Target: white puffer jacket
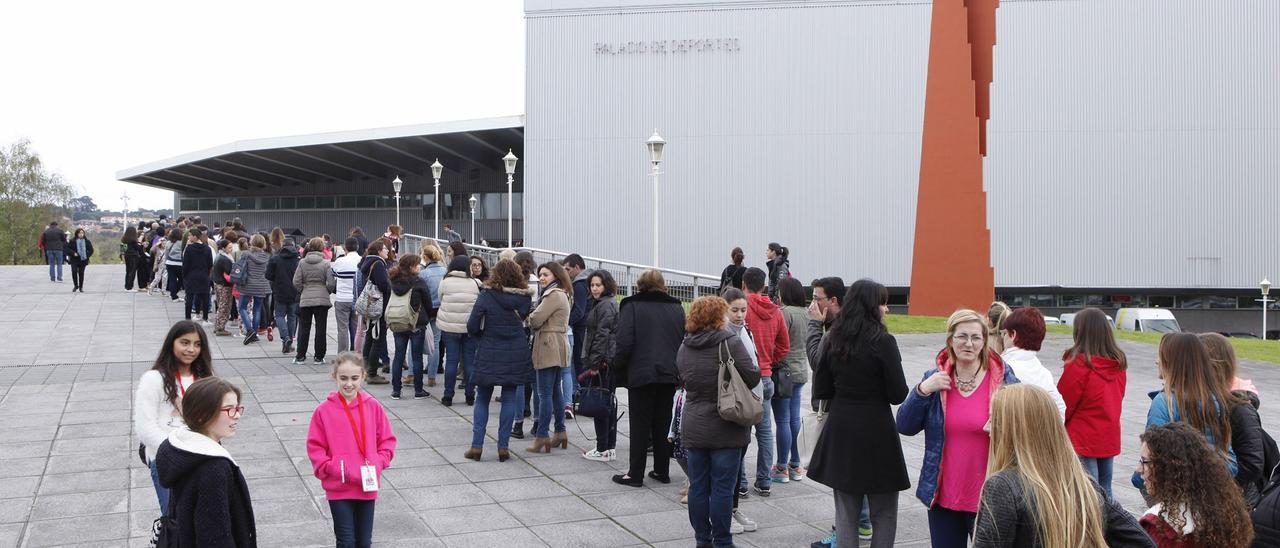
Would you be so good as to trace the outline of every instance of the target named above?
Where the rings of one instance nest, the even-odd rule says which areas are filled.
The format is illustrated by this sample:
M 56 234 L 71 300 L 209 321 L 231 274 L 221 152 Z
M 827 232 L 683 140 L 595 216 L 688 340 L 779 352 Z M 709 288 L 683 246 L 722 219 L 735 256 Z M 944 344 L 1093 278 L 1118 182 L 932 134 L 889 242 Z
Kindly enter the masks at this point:
M 463 334 L 467 333 L 467 324 L 476 300 L 480 293 L 481 285 L 478 280 L 468 277 L 465 272 L 458 271 L 448 272 L 440 284 L 440 305 L 437 317 L 437 327 L 443 332 Z
M 1066 406 L 1063 398 L 1057 388 L 1053 373 L 1043 366 L 1035 352 L 1011 346 L 1000 355 L 1003 360 L 1013 371 L 1021 383 L 1035 385 L 1049 393 L 1059 410 L 1061 419 L 1065 421 L 1065 414 Z
M 146 456 L 149 461 L 153 460 L 160 445 L 174 429 L 185 427 L 185 423 L 174 405 L 165 399 L 164 380 L 160 372 L 153 369 L 144 373 L 139 381 L 135 396 L 133 414 L 134 429 L 140 441 L 145 447 Z M 183 376 L 180 381 L 183 387 L 189 387 L 196 379 L 191 376 Z

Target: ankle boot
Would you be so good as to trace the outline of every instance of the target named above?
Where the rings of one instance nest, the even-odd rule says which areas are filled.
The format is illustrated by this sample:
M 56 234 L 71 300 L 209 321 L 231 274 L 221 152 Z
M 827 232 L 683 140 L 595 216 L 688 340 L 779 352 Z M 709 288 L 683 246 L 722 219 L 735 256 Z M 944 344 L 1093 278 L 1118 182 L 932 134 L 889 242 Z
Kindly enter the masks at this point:
M 567 432 L 555 432 L 552 439 L 551 446 L 556 447 L 567 449 L 568 443 Z
M 519 421 L 514 423 L 510 436 L 519 439 L 524 439 L 523 421 Z
M 551 446 L 550 438 L 542 437 L 536 437 L 533 444 L 527 450 L 528 452 L 535 453 L 543 452 L 546 453 L 550 453 Z
M 482 448 L 472 447 L 468 448 L 464 454 L 464 458 L 477 461 L 481 461 Z M 500 449 L 499 451 L 500 457 L 505 450 Z
M 508 449 L 504 448 L 500 448 L 496 451 L 498 451 L 498 459 L 500 462 L 504 462 L 508 460 L 510 456 Z

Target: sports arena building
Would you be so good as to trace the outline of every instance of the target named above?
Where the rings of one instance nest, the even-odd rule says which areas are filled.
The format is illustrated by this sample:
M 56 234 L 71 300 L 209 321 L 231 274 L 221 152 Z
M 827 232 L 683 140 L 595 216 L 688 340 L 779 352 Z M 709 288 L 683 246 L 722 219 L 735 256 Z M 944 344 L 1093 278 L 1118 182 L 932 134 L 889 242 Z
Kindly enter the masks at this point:
M 534 246 L 645 264 L 653 262 L 655 217 L 659 266 L 697 272 L 719 272 L 735 245 L 746 250 L 748 263 L 762 266 L 767 242 L 789 246 L 792 273 L 804 281 L 823 275 L 870 276 L 893 288 L 895 305 L 908 303 L 915 249 L 933 2 L 926 0 L 526 0 L 527 36 L 525 116 L 240 142 L 121 171 L 119 179 L 175 191 L 176 211 L 218 221 L 239 215 L 253 228 L 296 227 L 308 234 L 343 234 L 353 225 L 381 229 L 395 220 L 390 179 L 405 180 L 400 222 L 411 232 L 429 235 L 433 224 L 431 162 L 438 157 L 447 168 L 441 183 L 441 217 L 469 238 L 505 243 L 507 185 L 501 157 L 510 149 L 521 159 L 515 175 L 515 238 Z M 1259 332 L 1258 280 L 1280 278 L 1276 193 L 1280 186 L 1280 38 L 1270 23 L 1280 19 L 1280 3 L 1269 0 L 1002 0 L 995 14 L 982 182 L 995 294 L 1013 305 L 1037 305 L 1051 313 L 1083 307 L 1155 306 L 1173 309 L 1186 328 Z M 646 140 L 656 130 L 667 140 L 655 200 Z M 957 233 L 954 249 L 980 249 L 981 237 Z M 476 235 L 470 234 L 469 195 L 479 195 Z M 926 221 L 946 225 L 949 213 Z

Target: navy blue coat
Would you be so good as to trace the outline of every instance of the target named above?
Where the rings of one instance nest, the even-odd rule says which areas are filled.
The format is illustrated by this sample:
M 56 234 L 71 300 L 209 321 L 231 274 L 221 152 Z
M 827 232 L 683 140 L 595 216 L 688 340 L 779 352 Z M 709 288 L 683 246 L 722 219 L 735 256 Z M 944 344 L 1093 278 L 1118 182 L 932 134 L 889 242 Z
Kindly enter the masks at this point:
M 474 384 L 484 386 L 507 386 L 524 385 L 533 381 L 534 373 L 531 348 L 524 324 L 530 311 L 532 290 L 504 288 L 500 291 L 487 287 L 478 296 L 468 321 L 468 334 L 478 341 L 472 377 Z

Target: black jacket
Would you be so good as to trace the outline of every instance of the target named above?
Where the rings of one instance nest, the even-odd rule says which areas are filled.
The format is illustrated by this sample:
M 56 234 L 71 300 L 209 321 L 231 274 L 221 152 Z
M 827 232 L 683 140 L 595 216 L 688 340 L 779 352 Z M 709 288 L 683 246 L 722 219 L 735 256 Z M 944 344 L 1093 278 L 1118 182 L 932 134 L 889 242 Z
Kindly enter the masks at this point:
M 209 246 L 199 242 L 188 244 L 183 251 L 182 278 L 184 288 L 189 296 L 209 292 L 210 282 L 210 274 L 213 264 L 212 252 Z
M 742 288 L 742 277 L 747 269 L 744 265 L 729 264 L 722 272 L 720 284 L 720 290 L 723 291 L 726 287 Z
M 84 241 L 86 249 L 85 257 L 80 257 L 78 251 L 76 243 L 74 239 L 67 243 L 66 248 L 66 257 L 69 262 L 76 263 L 87 263 L 95 251 L 92 242 L 92 241 L 86 238 Z
M 480 386 L 508 386 L 523 385 L 533 381 L 534 375 L 532 352 L 524 323 L 530 311 L 532 289 L 505 288 L 498 290 L 486 287 L 478 296 L 468 320 L 468 334 L 477 340 L 474 369 L 472 369 L 473 383 Z
M 1264 477 L 1270 475 L 1263 470 L 1265 463 L 1263 432 L 1256 406 L 1258 401 L 1257 396 L 1245 391 L 1235 391 L 1234 395 L 1245 398 L 1248 402 L 1232 404 L 1229 417 L 1231 429 L 1231 447 L 1236 456 L 1238 469 L 1235 479 L 1242 489 L 1246 501 L 1252 509 L 1258 504 L 1261 490 L 1265 485 Z
M 226 277 L 230 275 L 234 266 L 232 259 L 220 253 L 219 253 L 214 261 L 211 278 L 214 284 L 221 286 L 231 286 Z
M 412 291 L 410 298 L 410 307 L 418 313 L 416 326 L 419 330 L 430 323 L 429 307 L 424 311 L 423 303 L 431 304 L 429 290 L 424 279 L 415 275 L 408 280 L 401 278 L 391 280 L 390 284 L 393 295 L 403 295 Z
M 683 306 L 679 300 L 661 291 L 646 291 L 623 299 L 620 306 L 616 344 L 615 364 L 619 382 L 624 386 L 634 388 L 654 384 L 680 384 L 676 366 L 676 355 L 684 338 L 685 316 Z
M 361 262 L 359 268 L 363 281 L 361 287 L 355 288 L 357 292 L 357 297 L 363 290 L 363 286 L 370 282 L 374 283 L 382 295 L 385 309 L 385 302 L 389 297 L 391 288 L 386 261 L 375 255 L 364 257 Z
M 1253 546 L 1257 548 L 1272 548 L 1280 545 L 1280 474 L 1276 474 L 1265 486 L 1259 503 L 1252 513 L 1252 518 L 1255 535 Z
M 67 237 L 65 232 L 60 228 L 53 226 L 47 228 L 42 235 L 42 239 L 45 251 L 63 251 L 65 247 Z
M 1004 470 L 988 478 L 983 487 L 973 543 L 974 548 L 1035 548 L 1043 545 L 1039 536 L 1036 516 L 1032 503 L 1017 477 L 1017 471 Z M 1103 533 L 1107 546 L 1117 548 L 1155 548 L 1156 546 L 1136 520 L 1114 500 L 1107 497 L 1100 487 L 1094 482 L 1094 487 L 1102 502 Z
M 613 364 L 616 351 L 616 335 L 618 315 L 618 305 L 613 295 L 606 295 L 598 300 L 592 299 L 586 319 L 585 336 L 582 345 L 582 359 L 585 367 L 589 369 L 598 370 L 608 364 Z
M 297 303 L 299 299 L 299 292 L 293 284 L 293 278 L 300 259 L 296 249 L 290 244 L 285 244 L 281 249 L 270 257 L 265 274 L 266 279 L 271 282 L 272 294 L 277 302 L 284 303 Z
M 179 545 L 203 548 L 221 547 L 242 548 L 256 546 L 256 529 L 250 496 L 245 479 L 239 468 L 213 440 L 180 428 L 161 444 L 156 454 L 156 466 L 160 484 L 170 489 L 170 515 L 177 521 Z

